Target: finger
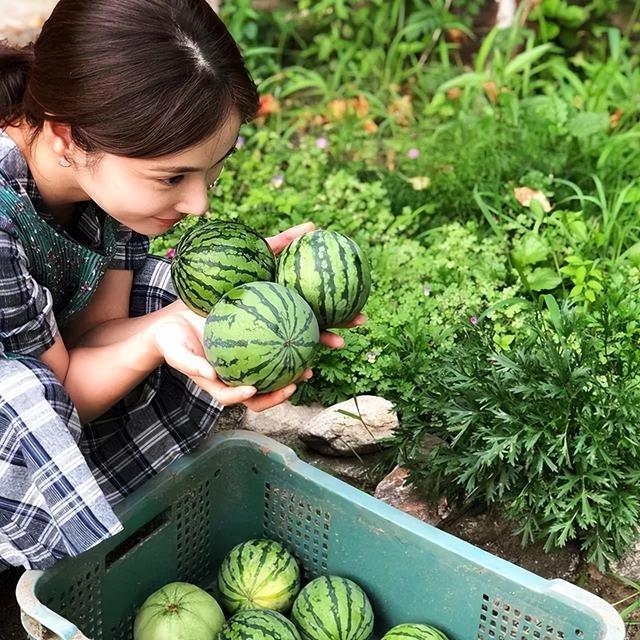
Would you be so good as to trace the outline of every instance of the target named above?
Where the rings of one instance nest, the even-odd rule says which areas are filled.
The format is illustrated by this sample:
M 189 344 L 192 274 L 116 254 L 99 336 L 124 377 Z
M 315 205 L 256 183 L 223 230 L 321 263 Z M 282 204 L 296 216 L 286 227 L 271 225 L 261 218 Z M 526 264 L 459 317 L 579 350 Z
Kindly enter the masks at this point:
M 189 377 L 197 376 L 210 380 L 216 379 L 215 371 L 212 366 L 205 358 L 186 347 L 181 345 L 176 345 L 175 347 L 165 348 L 164 358 L 167 363 Z
M 300 381 L 305 382 L 313 377 L 313 373 L 312 369 L 309 368 L 305 370 L 292 382 L 296 382 Z
M 282 389 L 272 392 L 255 396 L 244 402 L 244 403 L 251 411 L 258 412 L 265 410 L 282 403 L 291 397 L 297 388 L 295 384 L 290 384 Z
M 253 397 L 258 392 L 255 387 L 246 385 L 235 387 L 230 387 L 219 380 L 214 372 L 214 380 L 209 379 L 197 376 L 191 377 L 197 384 L 224 406 L 241 403 Z
M 341 348 L 345 346 L 345 340 L 340 336 L 332 332 L 328 331 L 323 331 L 320 335 L 320 343 L 327 347 L 336 349 Z
M 265 238 L 273 253 L 277 255 L 279 253 L 295 239 L 315 229 L 315 224 L 312 222 L 306 222 L 288 229 L 275 236 Z
M 367 323 L 368 317 L 362 313 L 358 313 L 350 322 L 334 325 L 333 324 L 332 328 L 352 328 L 356 327 L 361 326 Z

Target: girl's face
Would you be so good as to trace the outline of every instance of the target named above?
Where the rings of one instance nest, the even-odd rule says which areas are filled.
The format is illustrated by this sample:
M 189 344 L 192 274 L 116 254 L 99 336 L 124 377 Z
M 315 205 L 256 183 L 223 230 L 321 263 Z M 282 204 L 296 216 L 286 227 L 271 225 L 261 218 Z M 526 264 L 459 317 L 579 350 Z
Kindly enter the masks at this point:
M 97 165 L 88 170 L 76 170 L 76 179 L 82 190 L 106 212 L 124 225 L 142 234 L 149 235 L 161 235 L 187 215 L 203 215 L 208 209 L 208 186 L 219 177 L 225 159 L 234 151 L 240 125 L 240 118 L 235 114 L 230 116 L 224 125 L 210 138 L 184 151 L 152 159 L 126 158 L 110 154 L 102 155 Z

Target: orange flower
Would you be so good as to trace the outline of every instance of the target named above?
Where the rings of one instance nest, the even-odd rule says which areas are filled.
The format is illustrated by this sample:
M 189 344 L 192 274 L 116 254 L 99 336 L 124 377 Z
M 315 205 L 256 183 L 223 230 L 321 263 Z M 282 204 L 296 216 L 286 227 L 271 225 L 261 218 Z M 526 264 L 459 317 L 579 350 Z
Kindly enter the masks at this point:
M 274 96 L 270 94 L 266 94 L 259 97 L 259 108 L 257 113 L 257 117 L 267 116 L 273 113 L 276 113 L 280 111 L 280 106 L 278 100 L 274 98 Z
M 494 103 L 496 102 L 498 95 L 498 89 L 496 85 L 492 80 L 483 84 L 484 91 L 491 102 Z
M 376 133 L 378 129 L 378 126 L 373 119 L 368 119 L 363 123 L 363 127 L 366 133 L 371 134 L 372 134 Z
M 404 95 L 392 101 L 387 110 L 390 115 L 395 115 L 397 123 L 402 126 L 409 126 L 409 121 L 413 116 L 413 112 L 412 99 L 410 95 Z
M 329 114 L 332 119 L 338 121 L 343 119 L 346 113 L 347 107 L 347 102 L 343 99 L 335 99 L 330 101 L 328 105 Z
M 615 111 L 610 117 L 610 126 L 612 129 L 617 127 L 622 116 L 624 112 L 623 111 L 619 106 Z
M 359 95 L 358 97 L 350 100 L 350 105 L 358 118 L 362 119 L 368 114 L 370 105 L 367 99 L 363 96 Z

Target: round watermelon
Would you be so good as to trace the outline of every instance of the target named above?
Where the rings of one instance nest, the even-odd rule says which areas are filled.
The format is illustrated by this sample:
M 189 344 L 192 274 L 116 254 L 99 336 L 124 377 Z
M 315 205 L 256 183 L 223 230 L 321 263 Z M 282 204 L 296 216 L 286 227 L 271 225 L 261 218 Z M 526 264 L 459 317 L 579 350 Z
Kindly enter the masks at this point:
M 296 627 L 285 616 L 273 610 L 246 610 L 237 613 L 225 623 L 220 632 L 217 640 L 301 640 Z
M 235 613 L 240 610 L 253 609 L 269 609 L 281 612 L 288 611 L 300 589 L 300 570 L 292 554 L 282 545 L 276 541 L 263 539 L 252 539 L 237 545 L 227 554 L 222 563 L 218 575 L 218 587 L 223 605 L 229 613 Z
M 336 576 L 321 576 L 311 581 L 301 590 L 292 607 L 291 618 L 299 630 L 303 640 L 368 640 L 373 633 L 374 619 L 372 607 L 364 591 L 355 583 L 348 579 Z
M 134 623 L 134 640 L 216 640 L 225 620 L 223 612 L 216 600 L 204 590 L 192 584 L 181 582 L 173 582 L 159 589 L 146 599 L 137 613 Z
M 405 623 L 396 626 L 385 633 L 381 640 L 448 640 L 447 636 L 437 629 L 431 626 L 424 624 Z
M 298 377 L 311 363 L 319 342 L 319 328 L 311 308 L 295 291 L 271 282 L 255 282 L 242 285 L 231 290 L 214 306 L 205 323 L 204 344 L 206 357 L 216 371 L 220 379 L 230 386 L 254 385 L 260 394 L 282 388 Z
M 276 279 L 278 283 L 296 290 L 312 307 L 321 329 L 351 321 L 364 306 L 368 298 L 371 287 L 371 279 L 369 263 L 358 245 L 349 238 L 334 231 L 315 230 L 298 238 L 285 248 L 279 256 Z
M 258 233 L 239 222 L 215 221 L 207 221 L 194 227 L 181 238 L 171 265 L 171 275 L 174 286 L 181 300 L 191 309 L 200 315 L 206 316 L 218 300 L 229 290 L 241 284 L 256 281 L 274 281 L 276 266 L 275 259 L 266 241 Z

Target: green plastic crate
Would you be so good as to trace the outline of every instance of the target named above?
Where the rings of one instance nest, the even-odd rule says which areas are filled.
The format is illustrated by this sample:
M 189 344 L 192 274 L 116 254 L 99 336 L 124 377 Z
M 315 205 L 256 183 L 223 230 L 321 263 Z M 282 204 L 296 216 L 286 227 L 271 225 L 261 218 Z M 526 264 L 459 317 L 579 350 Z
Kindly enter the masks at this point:
M 119 505 L 116 511 L 126 530 L 78 557 L 63 560 L 47 571 L 26 571 L 16 589 L 23 622 L 31 638 L 39 640 L 130 640 L 135 612 L 147 596 L 166 583 L 177 580 L 193 582 L 215 593 L 213 578 L 224 555 L 237 543 L 256 536 L 280 540 L 297 557 L 307 580 L 321 574 L 336 574 L 356 580 L 369 595 L 375 614 L 375 637 L 379 637 L 392 626 L 404 622 L 421 622 L 436 625 L 455 640 L 624 640 L 624 624 L 614 609 L 603 600 L 564 581 L 544 579 L 424 523 L 303 462 L 291 450 L 272 439 L 240 430 L 217 434 L 196 453 L 178 460 Z

